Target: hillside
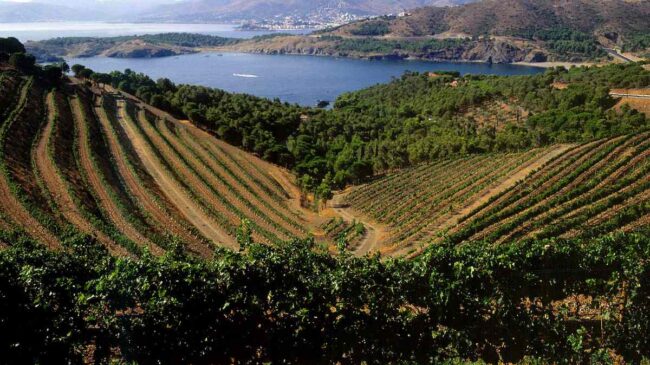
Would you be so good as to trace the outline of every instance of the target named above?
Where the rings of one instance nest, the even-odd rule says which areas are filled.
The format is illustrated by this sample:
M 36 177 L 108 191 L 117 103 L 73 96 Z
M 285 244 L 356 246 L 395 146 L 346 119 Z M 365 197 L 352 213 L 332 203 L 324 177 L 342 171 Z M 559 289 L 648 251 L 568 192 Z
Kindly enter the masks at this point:
M 39 62 L 55 62 L 62 57 L 86 57 L 101 56 L 119 58 L 148 58 L 165 57 L 199 52 L 201 49 L 236 44 L 241 40 L 199 34 L 183 33 L 164 33 L 138 36 L 125 36 L 98 38 L 90 37 L 77 37 L 57 38 L 41 41 L 28 41 L 25 45 L 28 52 L 36 56 Z
M 385 16 L 370 18 L 303 36 L 278 34 L 257 37 L 248 40 L 230 39 L 194 34 L 162 34 L 147 36 L 96 38 L 63 38 L 27 43 L 27 49 L 42 61 L 54 60 L 58 57 L 79 57 L 102 56 L 126 58 L 160 57 L 211 50 L 274 54 L 292 54 L 381 59 L 419 59 L 437 61 L 476 61 L 492 63 L 539 62 L 603 63 L 628 60 L 613 49 L 621 49 L 633 59 L 644 58 L 650 51 L 650 25 L 647 20 L 650 16 L 650 6 L 644 1 L 610 0 L 589 1 L 579 0 L 562 1 L 558 0 L 510 0 L 506 1 L 485 0 L 452 7 L 422 7 L 398 16 Z M 193 20 L 213 13 L 228 14 L 227 9 L 262 14 L 276 8 L 273 4 L 246 1 L 242 4 L 221 3 L 222 10 L 209 10 L 218 6 L 212 3 L 196 2 L 184 5 L 186 9 L 177 9 L 181 4 L 170 5 L 173 16 L 195 9 L 200 15 L 192 15 Z M 323 4 L 296 1 L 300 6 L 291 3 L 275 5 L 300 12 L 310 9 L 331 9 Z M 375 7 L 382 8 L 380 2 L 371 2 Z
M 615 42 L 636 34 L 646 34 L 650 32 L 650 25 L 647 20 L 650 15 L 650 6 L 644 1 L 604 0 L 591 1 L 581 0 L 564 1 L 560 0 L 508 0 L 504 1 L 484 0 L 462 6 L 449 8 L 437 8 L 431 7 L 414 10 L 409 16 L 396 18 L 388 21 L 389 32 L 385 35 L 408 37 L 434 35 L 443 33 L 476 36 L 486 34 L 494 36 L 527 36 L 530 32 L 550 30 L 570 30 L 600 37 L 610 38 Z M 333 33 L 353 35 L 353 33 L 369 21 L 349 24 L 338 29 Z
M 117 255 L 139 255 L 144 248 L 159 255 L 177 238 L 183 241 L 190 252 L 207 257 L 216 246 L 235 248 L 236 231 L 244 218 L 249 219 L 253 237 L 260 242 L 272 242 L 306 236 L 311 229 L 305 212 L 291 203 L 293 189 L 285 185 L 284 171 L 220 141 L 190 124 L 183 123 L 130 97 L 77 83 L 68 83 L 53 91 L 35 77 L 26 77 L 14 71 L 2 71 L 2 177 L 1 228 L 23 230 L 55 249 L 74 231 L 92 235 Z
M 412 58 L 438 60 L 459 60 L 507 63 L 518 62 L 569 61 L 573 62 L 606 60 L 607 54 L 603 47 L 631 48 L 643 55 L 648 46 L 645 38 L 650 31 L 650 5 L 643 1 L 607 0 L 592 1 L 580 0 L 510 0 L 506 1 L 484 0 L 455 7 L 425 7 L 408 12 L 405 16 L 382 17 L 358 21 L 306 37 L 279 37 L 262 41 L 256 40 L 236 45 L 230 48 L 250 52 L 312 54 L 372 58 Z
M 516 154 L 478 156 L 467 158 L 445 160 L 392 174 L 347 192 L 343 201 L 358 215 L 388 225 L 388 232 L 374 248 L 385 253 L 413 254 L 420 251 L 431 242 L 441 242 L 444 238 L 456 243 L 479 240 L 500 243 L 527 238 L 577 237 L 592 238 L 615 231 L 633 231 L 650 226 L 650 166 L 648 134 L 643 133 L 596 141 L 582 145 L 563 145 Z
M 3 137 L 2 228 L 19 228 L 52 247 L 59 247 L 74 231 L 92 235 L 117 255 L 140 255 L 144 248 L 159 254 L 180 238 L 191 252 L 207 257 L 216 246 L 236 248 L 235 239 L 242 217 L 249 220 L 253 240 L 270 244 L 318 232 L 319 242 L 332 243 L 345 236 L 349 249 L 360 254 L 375 251 L 397 256 L 408 255 L 447 234 L 454 241 L 488 238 L 499 242 L 528 237 L 598 236 L 611 231 L 646 226 L 646 156 L 647 118 L 607 95 L 605 86 L 648 87 L 650 78 L 640 65 L 562 71 L 529 77 L 459 77 L 453 74 L 408 74 L 399 80 L 341 96 L 332 111 L 313 110 L 222 91 L 152 80 L 134 72 L 105 75 L 75 69 L 84 79 L 72 78 L 55 89 L 42 76 L 26 76 L 8 66 L 2 74 Z M 417 166 L 354 188 L 344 196 L 335 196 L 333 212 L 317 216 L 301 206 L 317 207 L 331 196 L 331 189 L 365 182 L 374 175 L 409 166 Z M 341 123 L 352 135 L 347 143 L 339 136 L 318 142 Z M 296 186 L 288 172 L 259 158 L 291 168 L 298 175 Z M 532 91 L 546 99 L 548 104 L 540 105 Z M 134 90 L 146 102 L 128 94 Z M 258 158 L 227 143 L 247 149 Z M 169 111 L 179 119 L 145 102 Z M 117 92 L 108 83 L 125 89 Z M 429 115 L 418 122 L 420 112 Z M 548 213 L 547 204 L 558 212 Z M 579 85 L 593 85 L 587 91 Z
M 104 74 L 73 64 L 69 78 L 67 64 L 38 65 L 15 37 L 0 40 L 0 363 L 17 364 L 406 364 L 646 364 L 650 358 L 650 157 L 650 120 L 629 101 L 650 96 L 650 69 L 644 62 L 551 70 L 541 75 L 505 77 L 438 72 L 406 73 L 392 82 L 341 95 L 330 110 L 302 107 L 243 94 L 159 80 L 129 70 Z
M 32 3 L 26 2 L 6 2 L 0 2 L 0 22 L 4 23 L 25 22 L 40 22 L 70 20 L 80 20 L 83 18 L 76 14 L 72 8 L 55 4 Z

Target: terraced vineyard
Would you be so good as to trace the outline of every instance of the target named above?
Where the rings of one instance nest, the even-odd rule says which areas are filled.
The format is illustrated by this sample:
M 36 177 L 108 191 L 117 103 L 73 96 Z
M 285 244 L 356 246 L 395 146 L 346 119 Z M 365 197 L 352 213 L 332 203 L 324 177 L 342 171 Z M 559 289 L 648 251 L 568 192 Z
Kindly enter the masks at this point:
M 285 179 L 274 177 L 285 174 L 279 168 L 216 139 L 206 132 L 141 103 L 130 96 L 71 83 L 50 91 L 33 80 L 12 72 L 3 72 L 0 82 L 3 91 L 0 98 L 2 124 L 0 131 L 0 231 L 22 231 L 56 249 L 77 232 L 93 236 L 114 254 L 121 256 L 138 256 L 146 250 L 157 256 L 178 242 L 182 242 L 187 250 L 207 258 L 217 246 L 236 248 L 236 233 L 243 219 L 249 220 L 254 240 L 270 243 L 306 236 L 311 229 L 310 214 L 291 204 L 296 189 Z
M 648 132 L 573 146 L 564 145 L 514 154 L 486 155 L 445 160 L 394 173 L 355 189 L 345 197 L 345 202 L 361 216 L 389 225 L 390 231 L 387 239 L 378 243 L 377 249 L 387 254 L 400 255 L 415 254 L 428 243 L 441 241 L 446 238 L 457 244 L 467 240 L 486 240 L 497 243 L 530 237 L 594 237 L 614 231 L 631 231 L 648 226 L 650 215 L 650 187 L 648 149 L 650 142 Z

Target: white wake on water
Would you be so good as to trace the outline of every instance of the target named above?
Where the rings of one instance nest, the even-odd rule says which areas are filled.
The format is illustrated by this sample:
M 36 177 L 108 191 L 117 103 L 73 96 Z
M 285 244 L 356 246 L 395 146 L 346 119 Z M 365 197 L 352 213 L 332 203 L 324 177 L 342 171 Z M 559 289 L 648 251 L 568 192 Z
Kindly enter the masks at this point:
M 237 77 L 250 78 L 257 78 L 260 76 L 251 74 L 245 74 L 233 73 L 233 76 Z

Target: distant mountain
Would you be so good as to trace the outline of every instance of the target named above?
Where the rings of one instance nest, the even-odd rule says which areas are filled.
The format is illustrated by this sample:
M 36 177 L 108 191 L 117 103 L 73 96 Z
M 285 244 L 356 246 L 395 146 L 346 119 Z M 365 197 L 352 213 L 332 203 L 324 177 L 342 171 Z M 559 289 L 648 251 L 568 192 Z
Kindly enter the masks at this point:
M 482 61 L 500 63 L 523 62 L 603 62 L 607 60 L 609 48 L 644 49 L 650 29 L 650 0 L 484 0 L 455 7 L 422 7 L 394 16 L 383 16 L 351 22 L 345 25 L 320 31 L 308 36 L 279 36 L 242 42 L 228 48 L 236 51 L 275 54 L 302 54 L 370 58 Z
M 78 20 L 79 18 L 72 9 L 59 5 L 40 3 L 4 2 L 0 2 L 0 23 L 17 22 L 40 22 L 51 21 L 74 20 Z
M 154 21 L 183 21 L 200 22 L 246 20 L 258 19 L 263 20 L 289 16 L 306 19 L 332 19 L 347 14 L 355 16 L 363 16 L 378 15 L 401 12 L 407 9 L 411 9 L 428 5 L 445 6 L 468 3 L 475 0 L 188 0 L 179 3 L 160 6 L 156 10 L 142 15 L 141 20 Z
M 410 37 L 446 33 L 451 36 L 456 35 L 485 35 L 519 36 L 542 30 L 572 30 L 617 41 L 620 35 L 650 34 L 650 1 L 644 0 L 485 0 L 461 6 L 449 8 L 426 7 L 414 11 L 406 17 L 401 17 L 388 21 L 389 31 L 383 35 Z M 363 26 L 363 21 L 338 28 L 337 33 L 350 35 Z
M 172 2 L 175 0 L 149 0 L 145 2 L 132 0 L 68 0 L 64 2 L 59 0 L 38 0 L 34 2 L 10 1 L 0 1 L 0 22 L 34 22 L 57 21 L 99 21 L 103 20 L 118 21 L 126 21 L 133 20 L 135 15 L 144 12 L 150 11 L 158 5 Z

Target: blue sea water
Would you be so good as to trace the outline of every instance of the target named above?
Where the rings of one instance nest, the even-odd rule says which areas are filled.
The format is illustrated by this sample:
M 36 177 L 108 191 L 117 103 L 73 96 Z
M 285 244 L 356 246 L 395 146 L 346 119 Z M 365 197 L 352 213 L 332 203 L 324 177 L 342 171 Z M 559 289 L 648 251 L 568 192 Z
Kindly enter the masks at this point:
M 223 89 L 231 92 L 246 93 L 268 98 L 278 98 L 283 101 L 305 105 L 313 105 L 320 100 L 334 101 L 340 94 L 380 83 L 389 82 L 392 78 L 401 76 L 406 71 L 457 71 L 464 74 L 525 75 L 543 72 L 540 68 L 515 65 L 493 64 L 387 60 L 375 61 L 328 57 L 284 55 L 271 55 L 232 53 L 203 53 L 173 57 L 149 59 L 118 59 L 102 57 L 72 59 L 66 60 L 71 64 L 79 63 L 99 72 L 122 71 L 128 68 L 137 72 L 143 72 L 154 79 L 166 77 L 177 83 L 195 84 Z

